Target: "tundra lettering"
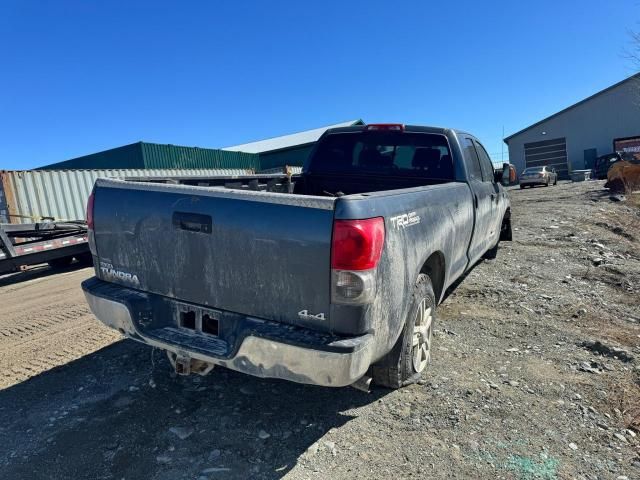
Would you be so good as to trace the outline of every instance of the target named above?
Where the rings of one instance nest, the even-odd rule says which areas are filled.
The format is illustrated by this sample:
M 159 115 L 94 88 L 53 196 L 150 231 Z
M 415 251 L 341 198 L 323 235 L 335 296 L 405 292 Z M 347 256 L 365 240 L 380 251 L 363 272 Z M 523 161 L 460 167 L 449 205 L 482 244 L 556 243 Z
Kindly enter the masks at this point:
M 133 286 L 141 285 L 137 275 L 114 269 L 116 268 L 103 266 L 101 264 L 100 269 L 101 273 L 105 279 L 115 280 L 119 280 L 125 283 L 127 283 Z

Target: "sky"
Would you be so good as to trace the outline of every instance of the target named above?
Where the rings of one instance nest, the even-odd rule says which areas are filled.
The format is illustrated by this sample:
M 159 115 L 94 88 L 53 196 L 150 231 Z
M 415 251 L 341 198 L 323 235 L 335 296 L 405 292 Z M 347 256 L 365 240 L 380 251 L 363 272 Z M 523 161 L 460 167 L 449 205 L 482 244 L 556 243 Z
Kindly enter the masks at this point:
M 219 148 L 359 118 L 369 122 L 393 122 L 465 129 L 481 139 L 495 161 L 501 159 L 503 130 L 506 136 L 635 73 L 634 65 L 624 54 L 631 46 L 628 31 L 640 31 L 640 4 L 638 0 L 474 1 L 278 1 L 70 1 L 0 0 L 0 169 L 27 169 L 139 141 Z

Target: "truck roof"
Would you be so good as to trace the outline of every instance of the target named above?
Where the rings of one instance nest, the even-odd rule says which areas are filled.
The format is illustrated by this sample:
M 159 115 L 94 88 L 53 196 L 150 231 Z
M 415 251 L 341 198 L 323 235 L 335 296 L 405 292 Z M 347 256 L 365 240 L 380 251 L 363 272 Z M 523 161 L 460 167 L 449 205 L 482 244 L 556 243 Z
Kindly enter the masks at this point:
M 456 133 L 465 133 L 458 130 L 440 127 L 423 126 L 413 125 L 404 125 L 404 132 L 419 132 L 439 134 L 445 134 L 448 132 L 454 131 Z M 365 131 L 368 125 L 357 125 L 355 126 L 350 126 L 334 128 L 328 129 L 324 134 L 339 133 L 354 132 Z

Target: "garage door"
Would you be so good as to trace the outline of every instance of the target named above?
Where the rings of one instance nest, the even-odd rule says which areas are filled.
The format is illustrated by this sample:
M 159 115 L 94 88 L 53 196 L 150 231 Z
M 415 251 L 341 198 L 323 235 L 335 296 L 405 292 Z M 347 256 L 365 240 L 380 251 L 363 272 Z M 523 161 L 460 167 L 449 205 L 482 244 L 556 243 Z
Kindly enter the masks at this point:
M 524 144 L 525 154 L 525 163 L 526 167 L 547 166 L 554 167 L 560 178 L 568 178 L 568 167 L 566 149 L 566 137 L 555 139 L 529 143 Z

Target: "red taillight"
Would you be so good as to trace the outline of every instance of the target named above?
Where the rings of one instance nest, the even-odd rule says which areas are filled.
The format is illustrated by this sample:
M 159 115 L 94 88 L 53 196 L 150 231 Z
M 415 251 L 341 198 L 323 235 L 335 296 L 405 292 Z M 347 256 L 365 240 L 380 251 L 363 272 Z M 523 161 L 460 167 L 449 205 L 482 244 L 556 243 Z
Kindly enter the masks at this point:
M 89 197 L 87 203 L 86 214 L 87 228 L 93 230 L 94 226 L 93 218 L 94 204 L 94 192 L 92 191 Z
M 377 264 L 381 256 L 385 236 L 384 219 L 380 217 L 360 220 L 338 220 L 334 221 L 331 255 L 331 268 L 341 270 L 366 270 L 374 268 Z
M 400 132 L 404 131 L 404 124 L 369 124 L 365 126 L 365 130 L 372 131 L 396 131 Z

